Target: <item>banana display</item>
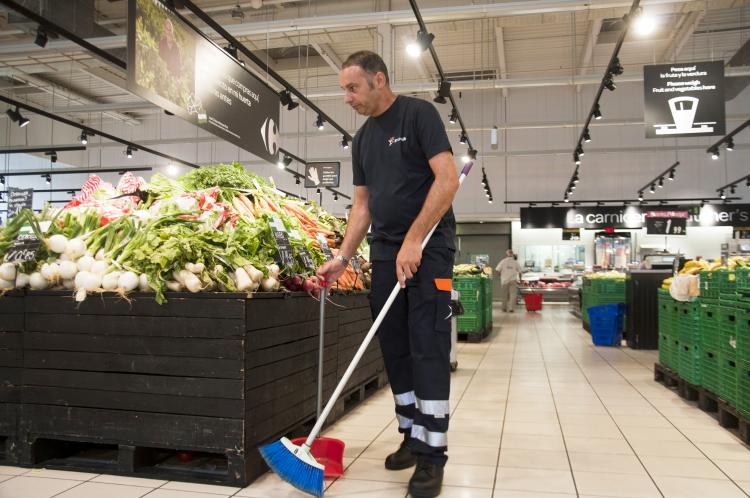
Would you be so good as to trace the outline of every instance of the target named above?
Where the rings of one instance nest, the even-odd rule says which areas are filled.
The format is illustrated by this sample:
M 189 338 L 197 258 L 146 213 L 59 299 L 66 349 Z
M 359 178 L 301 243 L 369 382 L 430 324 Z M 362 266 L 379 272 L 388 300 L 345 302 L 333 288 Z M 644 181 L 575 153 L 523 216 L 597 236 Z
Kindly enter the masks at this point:
M 723 266 L 720 257 L 712 261 L 704 260 L 691 260 L 687 261 L 682 269 L 678 273 L 678 275 L 699 275 L 701 271 L 715 271 L 723 268 L 731 270 L 744 267 L 750 267 L 750 257 L 734 256 L 727 260 L 727 264 Z M 661 287 L 668 290 L 674 278 L 670 277 L 664 280 Z

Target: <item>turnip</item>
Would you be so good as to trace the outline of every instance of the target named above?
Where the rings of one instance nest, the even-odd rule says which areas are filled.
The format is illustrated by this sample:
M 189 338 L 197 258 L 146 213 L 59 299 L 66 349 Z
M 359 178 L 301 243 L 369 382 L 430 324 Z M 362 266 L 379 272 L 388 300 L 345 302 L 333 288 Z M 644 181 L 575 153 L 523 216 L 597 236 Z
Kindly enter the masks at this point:
M 85 299 L 87 291 L 93 291 L 101 287 L 102 281 L 102 276 L 99 274 L 95 274 L 89 271 L 82 271 L 77 274 L 74 282 L 76 290 L 77 290 L 75 300 L 81 302 Z
M 102 275 L 106 272 L 109 267 L 109 263 L 104 260 L 93 260 L 94 262 L 91 266 L 89 271 L 96 274 Z
M 73 279 L 78 272 L 78 267 L 76 263 L 68 260 L 69 261 L 61 261 L 59 264 L 59 273 L 61 278 L 67 280 Z
M 83 239 L 79 238 L 75 238 L 68 241 L 67 245 L 65 249 L 65 253 L 69 255 L 72 260 L 75 260 L 82 256 L 84 256 L 86 252 L 86 245 Z
M 265 292 L 269 292 L 273 291 L 278 290 L 280 285 L 278 280 L 272 277 L 262 280 L 261 287 Z
M 0 279 L 8 281 L 15 281 L 16 275 L 16 266 L 11 263 L 3 263 L 0 267 Z
M 279 266 L 275 264 L 267 265 L 267 269 L 269 273 L 269 277 L 276 279 L 278 279 L 279 273 L 280 275 L 280 270 Z
M 120 275 L 118 280 L 117 287 L 125 292 L 129 292 L 135 290 L 139 285 L 139 278 L 134 272 L 130 271 L 126 271 Z
M 144 273 L 139 275 L 139 290 L 142 292 L 147 292 L 151 290 L 150 286 L 148 282 L 148 278 L 146 274 Z
M 22 273 L 18 272 L 16 278 L 15 282 L 16 288 L 20 289 L 24 288 L 29 285 L 29 275 L 27 274 Z
M 173 281 L 167 281 L 166 284 L 168 290 L 178 292 L 182 290 L 182 286 L 179 282 Z
M 249 276 L 243 268 L 240 267 L 235 270 L 235 279 L 238 291 L 249 291 L 253 284 L 253 280 Z
M 77 260 L 77 265 L 79 272 L 88 271 L 90 270 L 95 261 L 93 258 L 85 256 L 84 256 Z
M 200 291 L 202 287 L 200 280 L 194 274 L 187 270 L 181 270 L 179 273 L 179 277 L 178 281 L 182 283 L 189 291 L 194 293 Z
M 61 254 L 65 252 L 68 244 L 68 240 L 63 234 L 57 234 L 52 236 L 46 240 L 46 244 L 51 251 L 56 253 Z
M 6 291 L 7 290 L 11 290 L 13 289 L 15 285 L 15 281 L 14 280 L 10 280 L 0 279 L 0 290 Z
M 120 272 L 114 271 L 104 275 L 102 278 L 102 288 L 106 291 L 115 291 L 118 287 L 118 280 L 120 277 Z
M 243 267 L 245 271 L 252 280 L 259 283 L 264 277 L 263 272 L 259 270 L 252 265 L 248 264 Z
M 63 286 L 66 290 L 70 290 L 74 289 L 75 285 L 74 280 L 70 279 L 71 280 L 63 280 Z
M 199 274 L 203 272 L 206 266 L 202 263 L 188 263 L 185 265 L 185 269 L 190 272 L 194 274 Z
M 41 275 L 47 280 L 54 283 L 58 281 L 60 277 L 60 268 L 61 270 L 60 263 L 54 262 L 52 263 L 44 263 L 40 271 Z
M 46 289 L 48 285 L 48 281 L 42 276 L 40 272 L 35 272 L 30 275 L 29 280 L 30 287 L 34 290 L 41 290 Z

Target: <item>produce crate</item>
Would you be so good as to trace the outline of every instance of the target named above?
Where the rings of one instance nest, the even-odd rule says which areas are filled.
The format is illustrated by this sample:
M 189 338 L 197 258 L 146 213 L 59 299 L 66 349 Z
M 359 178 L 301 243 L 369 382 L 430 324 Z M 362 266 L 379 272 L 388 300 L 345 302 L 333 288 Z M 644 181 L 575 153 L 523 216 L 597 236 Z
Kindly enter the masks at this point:
M 737 406 L 739 413 L 750 420 L 750 362 L 746 361 L 739 361 L 737 368 Z
M 750 300 L 738 301 L 738 306 L 736 318 L 737 323 L 736 327 L 737 349 L 737 356 L 740 361 L 750 362 Z
M 589 279 L 591 282 L 591 290 L 593 293 L 607 295 L 624 295 L 625 291 L 625 279 L 617 279 L 601 278 L 599 279 Z
M 462 304 L 465 304 L 469 302 L 474 302 L 481 303 L 481 277 L 478 275 L 458 275 L 453 277 L 453 288 L 460 293 L 460 299 Z
M 720 341 L 719 300 L 710 300 L 706 298 L 701 298 L 700 303 L 700 314 L 699 318 L 700 340 L 701 346 L 712 351 L 718 352 L 720 348 Z
M 482 332 L 484 329 L 484 322 L 482 314 L 468 314 L 466 313 L 457 317 L 457 332 L 476 333 Z
M 676 369 L 673 362 L 674 354 L 672 347 L 672 340 L 670 335 L 664 331 L 659 331 L 659 363 L 671 369 Z
M 737 376 L 738 372 L 736 355 L 723 352 L 719 353 L 720 366 L 719 370 L 720 378 L 720 390 L 719 395 L 732 406 L 736 406 L 737 392 Z
M 678 302 L 677 307 L 678 317 L 676 322 L 678 336 L 682 343 L 697 344 L 700 342 L 700 302 Z
M 719 330 L 720 352 L 732 355 L 736 355 L 737 347 L 737 329 L 738 303 L 735 301 L 720 301 L 719 312 Z
M 700 365 L 701 361 L 700 345 L 698 344 L 683 342 L 680 344 L 679 359 L 679 365 L 677 371 L 681 377 L 694 385 L 701 385 Z
M 717 277 L 718 289 L 720 293 L 732 293 L 736 292 L 736 274 L 734 270 L 725 269 L 720 269 L 715 271 Z
M 700 352 L 701 356 L 701 360 L 699 366 L 701 374 L 701 384 L 708 390 L 718 396 L 721 392 L 721 377 L 720 373 L 721 363 L 718 351 L 702 348 Z
M 719 289 L 717 275 L 716 271 L 701 270 L 700 273 L 700 296 L 703 298 L 718 299 L 719 295 Z
M 493 280 L 490 278 L 482 278 L 483 288 L 483 296 L 484 318 L 484 325 L 488 328 L 492 329 L 493 319 L 493 296 L 492 292 L 493 286 Z
M 735 269 L 736 277 L 736 292 L 746 295 L 750 295 L 750 267 L 741 267 Z

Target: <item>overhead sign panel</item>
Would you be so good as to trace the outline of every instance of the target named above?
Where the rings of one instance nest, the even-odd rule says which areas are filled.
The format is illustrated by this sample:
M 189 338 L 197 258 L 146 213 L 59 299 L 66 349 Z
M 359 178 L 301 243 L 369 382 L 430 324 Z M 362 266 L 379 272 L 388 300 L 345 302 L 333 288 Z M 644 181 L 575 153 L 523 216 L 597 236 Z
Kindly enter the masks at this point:
M 646 138 L 662 138 L 725 135 L 724 66 L 724 61 L 703 62 L 644 66 L 644 101 L 646 132 Z
M 129 0 L 128 59 L 128 89 L 168 111 L 270 162 L 276 162 L 279 145 L 279 96 L 261 80 L 246 70 L 238 61 L 208 39 L 159 0 Z

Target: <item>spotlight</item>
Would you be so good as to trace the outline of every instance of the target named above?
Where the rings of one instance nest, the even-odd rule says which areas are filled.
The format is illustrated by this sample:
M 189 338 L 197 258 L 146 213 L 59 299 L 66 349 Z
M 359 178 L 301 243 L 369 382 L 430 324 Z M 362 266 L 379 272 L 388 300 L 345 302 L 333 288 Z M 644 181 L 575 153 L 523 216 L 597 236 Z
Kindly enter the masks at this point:
M 649 190 L 651 194 L 655 193 L 655 185 L 652 183 L 650 186 L 650 190 Z
M 457 114 L 457 109 L 455 108 L 453 108 L 449 117 L 449 123 L 454 124 L 457 122 L 457 118 L 458 118 Z
M 734 142 L 732 138 L 729 138 L 726 143 L 726 150 L 729 151 L 733 151 L 734 149 Z
M 592 115 L 593 115 L 594 119 L 599 120 L 603 119 L 602 118 L 602 114 L 600 109 L 600 105 L 597 103 L 594 108 Z
M 434 39 L 434 34 L 424 32 L 420 30 L 417 34 L 416 42 L 409 43 L 406 48 L 407 53 L 414 58 L 419 57 L 431 44 Z
M 131 146 L 127 146 L 125 153 L 125 154 L 128 159 L 132 159 L 134 154 L 135 149 Z
M 749 176 L 746 180 L 746 187 L 750 188 L 750 178 Z M 3 186 L 5 184 L 4 179 L 4 177 L 2 177 L 2 182 Z
M 633 24 L 634 31 L 640 36 L 647 36 L 653 33 L 657 26 L 656 18 L 644 13 L 642 13 L 636 17 Z
M 333 199 L 334 201 L 338 201 L 338 193 L 336 192 L 334 192 Z
M 38 27 L 34 43 L 42 48 L 44 48 L 48 42 L 48 36 L 44 28 L 40 25 Z
M 230 43 L 225 49 L 226 52 L 235 59 L 238 59 L 238 54 L 237 47 L 233 44 Z
M 56 151 L 46 152 L 45 154 L 50 156 L 50 160 L 52 163 L 56 163 L 58 159 L 58 157 Z
M 664 182 L 663 177 L 660 177 L 658 183 L 658 188 L 664 188 Z
M 316 189 L 316 194 L 321 194 L 321 189 L 319 188 Z
M 342 136 L 342 138 L 341 145 L 344 150 L 349 149 L 349 144 L 348 140 L 346 136 Z
M 322 116 L 320 115 L 319 114 L 315 122 L 315 125 L 318 130 L 323 130 L 325 127 L 324 120 Z
M 580 181 L 580 179 L 578 173 L 575 173 L 574 177 L 573 178 L 573 183 L 576 184 Z
M 299 103 L 292 100 L 291 93 L 289 90 L 283 90 L 279 95 L 281 104 L 287 107 L 287 110 L 292 110 L 299 106 Z
M 676 170 L 672 169 L 669 174 L 668 180 L 673 181 L 674 181 L 675 177 L 675 171 Z
M 568 197 L 567 194 L 564 198 L 564 202 L 567 203 L 569 203 L 570 202 Z
M 574 184 L 576 183 L 571 183 L 570 188 L 571 191 L 576 189 L 578 187 Z
M 718 148 L 713 148 L 709 151 L 711 154 L 711 158 L 714 160 L 718 160 L 720 156 L 720 154 Z
M 610 64 L 609 72 L 617 76 L 623 74 L 624 70 L 621 64 L 620 63 L 619 58 L 616 57 L 613 61 L 611 65 Z
M 79 139 L 81 144 L 86 145 L 88 142 L 88 135 L 86 131 L 84 130 L 83 130 L 80 135 Z
M 587 143 L 591 142 L 591 138 L 590 133 L 588 129 L 585 129 L 583 134 L 584 142 Z
M 5 176 L 1 175 L 0 176 L 0 184 L 5 185 L 6 185 Z
M 295 183 L 296 185 L 300 185 L 301 183 L 301 181 L 299 176 L 295 176 Z
M 40 175 L 45 179 L 46 184 L 49 185 L 51 184 L 51 175 L 49 174 Z
M 735 185 L 731 185 L 730 188 L 730 194 L 734 195 L 736 192 L 736 187 Z
M 722 200 L 726 199 L 726 195 L 724 191 L 725 190 L 720 190 L 720 197 Z
M 441 80 L 439 84 L 437 95 L 433 100 L 437 103 L 441 104 L 445 104 L 450 96 L 451 83 L 449 81 Z
M 574 156 L 574 161 L 577 166 L 581 164 L 580 155 L 577 153 L 579 152 L 575 152 L 573 156 Z
M 18 123 L 18 127 L 25 127 L 29 123 L 29 119 L 23 117 L 19 110 L 18 106 L 14 109 L 7 109 L 6 113 L 12 121 Z
M 167 167 L 167 173 L 172 176 L 176 176 L 179 172 L 179 167 L 175 164 L 169 164 Z
M 488 200 L 489 205 L 490 204 L 493 204 L 493 199 L 491 196 Z
M 603 82 L 604 87 L 611 91 L 613 91 L 617 88 L 614 82 L 610 73 L 608 73 Z
M 238 4 L 232 9 L 231 13 L 231 17 L 234 18 L 238 18 L 242 20 L 244 20 L 245 15 L 239 4 Z
M 641 191 L 639 191 L 638 195 L 638 199 L 639 201 L 643 201 L 644 200 L 643 196 L 643 192 Z
M 579 144 L 577 147 L 575 152 L 578 154 L 579 158 L 584 157 L 585 153 L 583 147 Z
M 462 144 L 466 144 L 468 139 L 466 133 L 462 131 L 459 137 L 459 143 Z

